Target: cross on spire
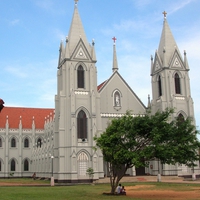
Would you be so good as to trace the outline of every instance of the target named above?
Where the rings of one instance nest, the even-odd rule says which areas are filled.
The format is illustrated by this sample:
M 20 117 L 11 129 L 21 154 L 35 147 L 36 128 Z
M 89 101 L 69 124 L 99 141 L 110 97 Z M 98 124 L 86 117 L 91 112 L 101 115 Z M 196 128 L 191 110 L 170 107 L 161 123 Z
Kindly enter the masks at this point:
M 164 18 L 166 18 L 167 12 L 165 10 L 162 14 L 164 15 Z
M 115 44 L 115 42 L 117 39 L 118 38 L 114 37 L 112 39 L 114 42 Z
M 76 4 L 77 6 L 78 0 L 73 0 L 75 1 L 75 6 Z

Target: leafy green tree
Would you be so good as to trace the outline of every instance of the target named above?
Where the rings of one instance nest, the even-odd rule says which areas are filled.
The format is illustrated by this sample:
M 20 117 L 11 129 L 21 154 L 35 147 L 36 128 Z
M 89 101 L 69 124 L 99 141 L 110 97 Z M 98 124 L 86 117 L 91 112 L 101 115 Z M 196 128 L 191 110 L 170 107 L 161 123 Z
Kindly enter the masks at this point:
M 86 173 L 90 176 L 88 177 L 93 178 L 94 172 L 93 168 L 89 167 L 86 171 Z
M 177 163 L 189 166 L 195 166 L 195 161 L 199 160 L 199 155 L 198 151 L 200 144 L 197 138 L 197 134 L 198 132 L 190 119 L 180 121 L 179 119 L 171 120 L 173 112 L 173 110 L 167 109 L 162 112 L 158 112 L 154 115 L 148 114 L 146 115 L 133 117 L 129 111 L 122 117 L 113 119 L 104 133 L 102 133 L 100 137 L 95 137 L 96 144 L 101 150 L 108 166 L 111 188 L 111 193 L 114 193 L 119 182 L 125 174 L 128 168 L 144 166 L 148 162 L 144 162 L 155 158 L 159 159 L 162 163 L 173 164 Z

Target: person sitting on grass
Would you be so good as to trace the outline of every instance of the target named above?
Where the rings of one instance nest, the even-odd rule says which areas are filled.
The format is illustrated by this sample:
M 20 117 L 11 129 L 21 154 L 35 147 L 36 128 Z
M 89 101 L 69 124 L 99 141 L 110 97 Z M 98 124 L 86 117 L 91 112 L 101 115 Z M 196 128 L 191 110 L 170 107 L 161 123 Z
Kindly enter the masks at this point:
M 126 195 L 126 192 L 124 186 L 122 186 L 120 194 L 121 193 L 122 195 Z
M 121 188 L 122 190 L 121 184 L 119 184 L 116 189 L 116 193 L 119 194 L 121 193 Z
M 36 173 L 34 171 L 34 175 L 33 173 L 32 177 L 34 181 L 36 178 Z

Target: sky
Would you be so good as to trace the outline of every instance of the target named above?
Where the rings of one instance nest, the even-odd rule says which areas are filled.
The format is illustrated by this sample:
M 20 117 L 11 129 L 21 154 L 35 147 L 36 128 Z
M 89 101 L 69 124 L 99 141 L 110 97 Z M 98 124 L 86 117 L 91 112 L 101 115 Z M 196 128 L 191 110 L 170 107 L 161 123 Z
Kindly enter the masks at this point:
M 90 43 L 95 39 L 95 47 L 97 59 L 98 81 L 98 85 L 110 77 L 112 73 L 113 45 L 113 37 L 117 37 L 116 44 L 119 72 L 122 76 L 146 106 L 148 94 L 152 95 L 150 69 L 151 65 L 150 58 L 152 54 L 154 56 L 160 40 L 163 23 L 163 11 L 167 11 L 167 20 L 182 56 L 185 49 L 186 50 L 189 67 L 191 93 L 194 103 L 195 116 L 198 129 L 200 125 L 200 94 L 199 90 L 200 82 L 199 72 L 200 66 L 200 17 L 199 12 L 200 4 L 200 0 L 169 0 L 165 1 L 157 0 L 112 0 L 108 1 L 98 0 L 78 0 L 78 8 L 87 38 Z M 57 67 L 60 41 L 65 39 L 68 34 L 74 9 L 74 0 L 0 0 L 0 67 L 1 71 L 0 84 L 0 96 L 4 101 L 6 106 L 49 108 L 54 108 L 54 98 L 57 91 Z

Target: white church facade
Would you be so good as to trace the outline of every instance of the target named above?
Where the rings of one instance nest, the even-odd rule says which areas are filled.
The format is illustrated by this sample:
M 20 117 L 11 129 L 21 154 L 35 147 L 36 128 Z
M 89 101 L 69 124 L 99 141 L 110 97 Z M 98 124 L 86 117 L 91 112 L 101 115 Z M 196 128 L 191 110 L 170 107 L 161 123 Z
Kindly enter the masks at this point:
M 174 118 L 180 116 L 185 118 L 192 117 L 195 123 L 193 104 L 190 88 L 189 71 L 189 67 L 185 51 L 183 59 L 167 22 L 166 15 L 164 18 L 163 27 L 159 47 L 155 54 L 151 59 L 152 95 L 152 100 L 145 106 L 119 73 L 117 59 L 115 39 L 113 46 L 113 58 L 112 75 L 105 81 L 97 86 L 97 75 L 95 47 L 94 40 L 91 45 L 88 43 L 78 10 L 77 2 L 76 1 L 68 36 L 65 43 L 61 42 L 59 52 L 59 57 L 57 73 L 57 93 L 55 96 L 55 108 L 50 109 L 5 107 L 0 114 L 0 178 L 13 176 L 16 177 L 30 177 L 35 172 L 37 177 L 49 178 L 53 176 L 56 182 L 82 182 L 90 179 L 86 171 L 90 166 L 94 171 L 94 179 L 104 178 L 107 174 L 107 172 L 101 151 L 94 149 L 95 143 L 93 139 L 95 135 L 99 136 L 106 128 L 110 120 L 115 117 L 119 117 L 126 113 L 127 110 L 132 110 L 134 115 L 145 115 L 148 108 L 151 107 L 153 113 L 159 110 L 164 110 L 168 107 L 175 108 Z M 175 165 L 164 165 L 155 160 L 149 162 L 149 167 L 137 169 L 133 168 L 128 170 L 128 174 L 133 176 L 146 174 L 155 175 L 159 173 L 162 175 L 175 175 L 180 176 L 192 174 L 194 169 L 196 174 L 200 174 L 199 163 L 193 170 L 185 166 Z

